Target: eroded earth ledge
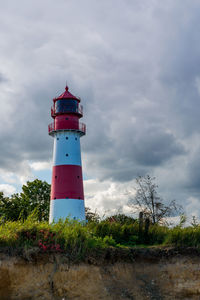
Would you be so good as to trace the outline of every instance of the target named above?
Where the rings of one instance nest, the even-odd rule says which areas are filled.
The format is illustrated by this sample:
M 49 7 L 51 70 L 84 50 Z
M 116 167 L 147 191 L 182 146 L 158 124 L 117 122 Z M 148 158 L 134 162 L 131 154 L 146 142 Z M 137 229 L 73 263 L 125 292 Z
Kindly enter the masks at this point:
M 52 300 L 82 299 L 137 299 L 135 300 L 152 299 L 158 300 L 165 299 L 200 299 L 200 253 L 198 249 L 190 248 L 184 249 L 166 248 L 164 249 L 153 248 L 149 249 L 137 249 L 121 250 L 111 249 L 106 251 L 101 259 L 93 257 L 87 258 L 87 261 L 76 263 L 70 262 L 66 254 L 51 254 L 28 251 L 22 255 L 3 253 L 0 254 L 0 299 L 3 300 L 17 299 L 21 300 L 38 299 Z

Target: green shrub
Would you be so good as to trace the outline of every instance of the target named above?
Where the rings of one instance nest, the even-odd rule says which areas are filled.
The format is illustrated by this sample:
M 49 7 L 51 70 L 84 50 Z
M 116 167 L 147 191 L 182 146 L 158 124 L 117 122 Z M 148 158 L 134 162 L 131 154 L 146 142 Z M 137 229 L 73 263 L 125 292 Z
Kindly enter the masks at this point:
M 129 246 L 130 247 L 143 244 L 148 245 L 170 245 L 179 246 L 200 247 L 200 226 L 194 226 L 183 228 L 180 225 L 170 229 L 168 227 L 156 225 L 150 225 L 147 236 L 145 236 L 143 227 L 139 232 L 139 226 L 137 221 L 132 224 L 126 224 L 122 225 L 116 222 L 103 221 L 98 223 L 92 222 L 86 224 L 67 219 L 50 225 L 46 222 L 38 222 L 37 218 L 33 215 L 28 217 L 24 222 L 20 220 L 14 222 L 8 221 L 0 224 L 0 246 L 19 249 L 25 249 L 33 247 L 37 247 L 42 252 L 64 252 L 70 259 L 79 261 L 91 253 L 97 253 L 107 247 Z
M 103 240 L 103 242 L 104 242 L 106 246 L 116 246 L 117 245 L 116 242 L 112 237 L 113 236 L 105 236 Z
M 168 236 L 169 230 L 168 228 L 164 226 L 160 226 L 156 224 L 155 225 L 151 225 L 148 232 L 148 244 L 153 245 L 157 245 L 161 244 L 165 241 L 167 234 Z
M 112 237 L 118 245 L 119 244 L 125 244 L 130 242 L 132 236 L 137 236 L 138 234 L 139 226 L 138 228 L 138 223 L 136 222 L 133 224 L 128 225 L 128 224 L 121 225 L 120 223 L 114 222 L 110 223 L 109 221 L 102 221 L 94 226 L 93 229 L 94 233 L 96 236 L 104 238 L 106 236 L 112 236 Z
M 169 231 L 169 233 L 166 238 L 165 240 L 165 244 L 168 244 L 177 246 L 198 247 L 200 246 L 200 226 L 194 227 L 190 227 L 182 228 L 178 226 Z
M 135 223 L 136 220 L 133 218 L 124 214 L 117 214 L 106 218 L 105 221 L 112 222 L 116 222 L 122 225 L 126 224 L 129 225 Z

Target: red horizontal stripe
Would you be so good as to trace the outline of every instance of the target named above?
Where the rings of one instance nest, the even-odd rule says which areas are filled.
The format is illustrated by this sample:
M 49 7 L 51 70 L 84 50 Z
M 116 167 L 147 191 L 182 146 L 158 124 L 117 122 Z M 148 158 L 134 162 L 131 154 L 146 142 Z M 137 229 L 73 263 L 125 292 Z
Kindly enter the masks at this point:
M 83 185 L 82 172 L 82 168 L 81 166 L 73 165 L 60 165 L 58 166 L 54 166 L 52 172 L 52 178 L 51 195 L 51 199 L 62 199 L 66 198 L 75 199 L 84 199 Z
M 79 118 L 76 116 L 71 115 L 67 114 L 63 115 L 60 115 L 55 118 L 55 130 L 68 129 L 66 128 L 78 130 L 79 128 Z

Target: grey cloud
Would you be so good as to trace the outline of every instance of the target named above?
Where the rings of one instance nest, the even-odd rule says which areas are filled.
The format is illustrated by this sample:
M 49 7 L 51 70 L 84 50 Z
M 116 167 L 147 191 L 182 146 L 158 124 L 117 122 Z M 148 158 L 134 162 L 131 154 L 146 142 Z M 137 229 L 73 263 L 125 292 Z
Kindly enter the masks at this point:
M 6 76 L 0 72 L 0 83 L 7 82 L 8 80 Z
M 89 141 L 90 149 L 90 159 L 96 163 L 99 166 L 94 168 L 90 161 L 88 168 L 91 174 L 96 173 L 96 169 L 101 169 L 100 174 L 101 178 L 112 178 L 115 180 L 124 181 L 131 180 L 136 176 L 144 174 L 153 168 L 161 165 L 175 156 L 186 154 L 184 147 L 171 133 L 167 133 L 156 127 L 141 130 L 141 127 L 136 124 L 134 126 L 129 124 L 129 128 L 126 132 L 126 127 L 124 128 L 123 133 L 119 130 L 115 130 L 116 136 L 111 135 L 109 136 L 103 135 L 96 133 L 98 138 L 95 139 L 95 148 Z
M 178 143 L 173 135 L 162 131 L 158 128 L 154 128 L 156 129 L 150 128 L 147 132 L 140 135 L 138 140 L 135 141 L 133 145 L 135 145 L 135 161 L 144 166 L 152 166 L 160 165 L 164 162 L 172 157 L 185 153 L 184 147 L 179 143 Z
M 1 146 L 0 167 L 8 171 L 16 169 L 23 171 L 24 161 L 44 161 L 52 158 L 52 140 L 47 133 L 47 125 L 51 122 L 50 113 L 53 98 L 63 91 L 67 79 L 71 91 L 83 99 L 84 111 L 84 121 L 87 125 L 87 135 L 82 140 L 84 171 L 90 177 L 95 176 L 102 180 L 110 178 L 114 181 L 130 181 L 137 175 L 151 172 L 159 174 L 161 183 L 167 177 L 166 182 L 177 194 L 188 181 L 188 186 L 194 193 L 198 192 L 198 180 L 189 180 L 193 171 L 198 179 L 198 155 L 186 149 L 187 139 L 195 133 L 199 134 L 199 93 L 195 81 L 200 76 L 199 61 L 200 39 L 197 32 L 200 7 L 199 2 L 167 1 L 163 4 L 153 1 L 106 1 L 96 2 L 87 0 L 78 4 L 74 1 L 60 1 L 56 4 L 52 1 L 31 1 L 31 6 L 25 1 L 18 5 L 8 1 L 1 7 L 2 32 L 0 61 L 2 66 L 2 73 L 9 81 L 4 81 L 4 87 L 1 91 L 1 106 L 7 113 L 0 112 L 3 125 L 0 129 Z M 181 171 L 180 158 L 187 162 L 184 167 L 185 177 L 175 188 L 169 178 L 172 171 L 169 166 L 174 163 L 173 167 Z M 8 20 L 12 19 L 12 25 Z

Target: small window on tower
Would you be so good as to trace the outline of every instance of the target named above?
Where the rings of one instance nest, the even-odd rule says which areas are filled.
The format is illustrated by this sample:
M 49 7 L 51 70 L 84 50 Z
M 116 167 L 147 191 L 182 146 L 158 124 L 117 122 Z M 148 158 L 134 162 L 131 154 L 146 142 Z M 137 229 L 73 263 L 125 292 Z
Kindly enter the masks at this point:
M 65 155 L 68 156 L 68 154 Z
M 56 139 L 59 140 L 59 138 Z
M 68 118 L 65 119 L 68 120 Z
M 57 175 L 56 174 L 55 179 L 57 179 Z
M 79 178 L 79 175 L 76 177 Z
M 68 137 L 66 137 L 66 140 L 68 140 Z
M 77 140 L 77 137 L 74 139 Z

